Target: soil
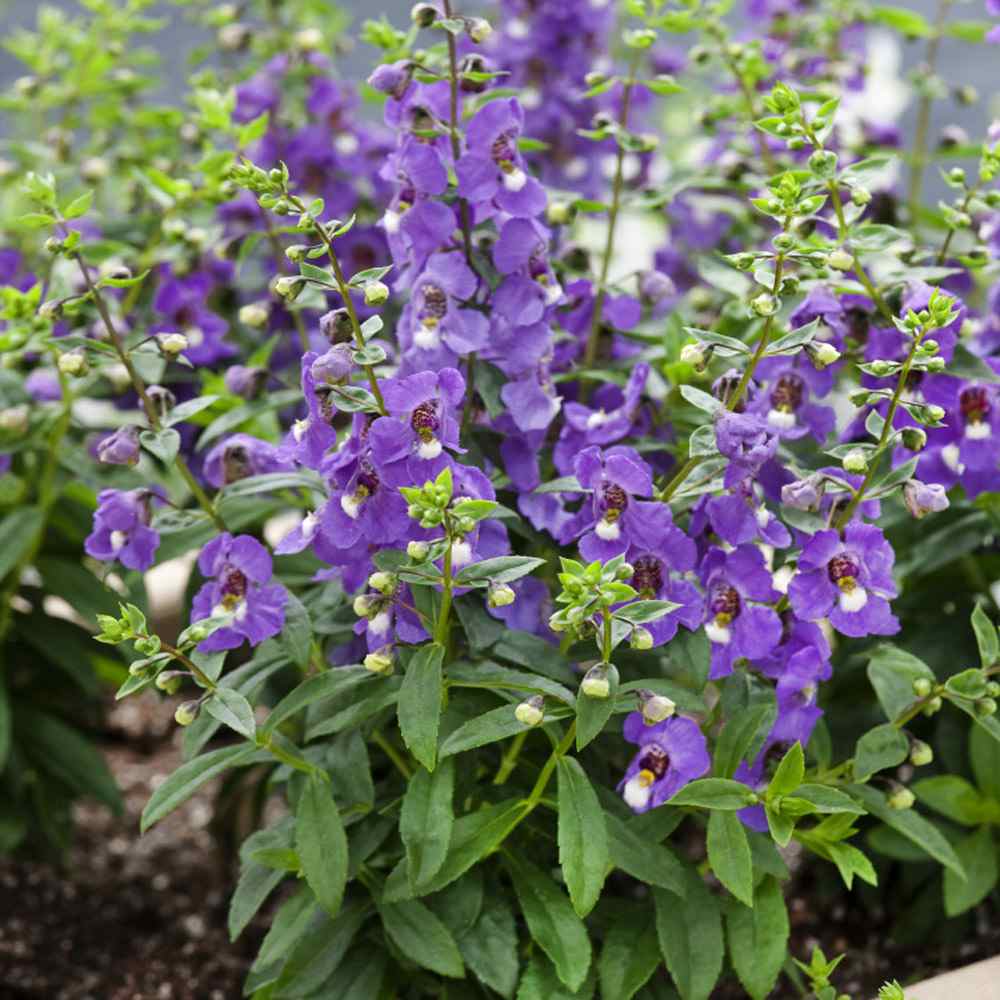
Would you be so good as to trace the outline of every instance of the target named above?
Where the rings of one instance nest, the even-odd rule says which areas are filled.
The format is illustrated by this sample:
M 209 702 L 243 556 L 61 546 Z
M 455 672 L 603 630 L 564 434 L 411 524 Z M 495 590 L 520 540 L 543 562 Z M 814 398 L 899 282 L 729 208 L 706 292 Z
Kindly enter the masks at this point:
M 141 838 L 138 831 L 138 817 L 152 790 L 180 763 L 178 731 L 164 702 L 137 698 L 115 706 L 110 714 L 106 755 L 125 797 L 126 813 L 118 819 L 95 805 L 79 806 L 77 840 L 64 866 L 35 862 L 0 860 L 0 1000 L 240 1000 L 243 980 L 267 924 L 262 916 L 233 944 L 226 931 L 226 909 L 234 872 L 220 853 L 210 828 L 214 787 L 210 784 Z M 805 960 L 816 943 L 830 956 L 848 952 L 833 981 L 856 1000 L 869 1000 L 887 978 L 911 982 L 1000 953 L 1000 911 L 988 902 L 980 906 L 969 929 L 952 943 L 914 949 L 898 947 L 890 939 L 891 915 L 865 908 L 859 895 L 836 890 L 832 881 L 816 884 L 811 867 L 803 865 L 794 879 L 789 905 L 793 954 Z M 799 1000 L 800 994 L 784 976 L 771 1000 Z M 745 1000 L 746 994 L 736 985 L 715 990 L 713 1000 Z

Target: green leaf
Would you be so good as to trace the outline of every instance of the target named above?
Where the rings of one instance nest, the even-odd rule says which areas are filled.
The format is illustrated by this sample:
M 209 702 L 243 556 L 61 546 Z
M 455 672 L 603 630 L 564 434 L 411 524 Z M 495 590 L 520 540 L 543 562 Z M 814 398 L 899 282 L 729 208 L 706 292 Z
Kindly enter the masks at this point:
M 579 989 L 570 989 L 560 981 L 552 964 L 541 951 L 535 951 L 518 985 L 517 1000 L 592 1000 L 594 993 L 594 976 L 592 968 Z
M 800 743 L 796 742 L 784 755 L 768 785 L 767 795 L 769 799 L 775 796 L 792 794 L 803 781 L 805 766 L 804 753 Z
M 62 209 L 62 213 L 65 219 L 69 220 L 77 218 L 85 214 L 90 208 L 93 202 L 94 194 L 93 190 L 88 190 L 74 199 Z
M 226 687 L 217 687 L 204 703 L 205 710 L 214 718 L 248 739 L 254 740 L 256 732 L 256 726 L 253 709 L 248 700 L 236 690 Z
M 753 906 L 753 871 L 750 848 L 742 822 L 735 812 L 715 810 L 709 814 L 707 837 L 708 858 L 713 872 L 722 884 L 741 902 L 748 906 Z
M 230 900 L 227 923 L 230 940 L 235 941 L 254 917 L 268 897 L 286 877 L 287 872 L 250 861 L 242 866 L 238 882 Z
M 883 793 L 866 785 L 850 785 L 848 790 L 870 813 L 904 836 L 961 878 L 966 877 L 961 863 L 948 841 L 933 824 L 912 809 L 898 810 L 890 807 Z
M 658 620 L 671 611 L 679 607 L 675 602 L 656 600 L 639 600 L 618 609 L 614 613 L 615 617 L 634 624 L 643 624 Z
M 392 942 L 406 957 L 420 966 L 449 978 L 463 978 L 465 974 L 464 963 L 457 944 L 448 929 L 431 910 L 418 900 L 407 900 L 398 903 L 380 902 L 378 908 L 385 931 Z
M 765 1000 L 774 986 L 785 960 L 789 933 L 788 917 L 779 882 L 771 876 L 766 876 L 756 889 L 752 908 L 731 904 L 726 909 L 726 921 L 731 961 L 741 983 L 754 1000 Z
M 590 912 L 599 899 L 609 865 L 608 837 L 603 813 L 597 796 L 577 759 L 565 756 L 558 759 L 558 840 L 560 864 L 574 909 L 581 917 Z
M 609 812 L 604 816 L 608 834 L 609 853 L 611 864 L 646 884 L 668 889 L 678 895 L 684 895 L 685 872 L 682 864 L 669 848 L 642 834 L 634 828 L 633 823 L 626 822 Z
M 706 778 L 693 781 L 681 788 L 668 803 L 672 806 L 696 806 L 718 810 L 738 810 L 753 804 L 755 795 L 748 786 L 735 780 L 719 778 Z
M 140 442 L 142 447 L 158 458 L 166 465 L 172 464 L 179 452 L 181 441 L 179 432 L 172 428 L 164 428 L 158 431 L 147 430 L 140 432 Z
M 517 987 L 519 969 L 517 932 L 513 912 L 507 900 L 498 894 L 487 900 L 473 927 L 467 932 L 458 938 L 458 946 L 466 965 L 482 983 L 509 1000 Z
M 980 790 L 993 799 L 1000 801 L 1000 742 L 981 727 L 971 727 L 969 737 L 969 752 L 973 775 Z
M 333 799 L 328 782 L 312 776 L 305 784 L 296 810 L 295 841 L 305 879 L 322 907 L 332 916 L 336 916 L 342 904 L 348 869 L 348 844 L 339 810 Z
M 366 683 L 373 686 L 377 686 L 378 680 L 371 672 L 360 666 L 346 666 L 328 670 L 305 680 L 290 691 L 271 711 L 261 730 L 264 734 L 272 732 L 284 721 L 308 706 L 325 701 Z
M 794 800 L 803 800 L 813 806 L 816 812 L 831 814 L 839 813 L 860 815 L 864 813 L 864 809 L 855 802 L 851 797 L 837 789 L 825 785 L 806 783 L 799 786 L 790 798 Z
M 36 537 L 44 522 L 44 515 L 40 509 L 33 507 L 24 507 L 13 511 L 0 522 L 0 579 L 4 578 L 20 561 L 28 552 L 35 542 Z
M 502 556 L 481 561 L 466 567 L 457 574 L 454 581 L 456 586 L 469 587 L 485 587 L 492 583 L 508 583 L 527 575 L 546 563 L 544 559 L 522 556 Z
M 922 660 L 890 644 L 884 644 L 879 646 L 869 660 L 868 675 L 882 708 L 890 721 L 896 719 L 917 700 L 913 686 L 915 681 L 925 679 L 934 684 L 936 680 L 934 673 Z
M 956 775 L 940 775 L 919 780 L 913 783 L 912 790 L 920 801 L 951 820 L 966 826 L 975 826 L 983 823 L 1000 822 L 1000 804 L 995 800 L 986 798 L 964 778 Z
M 285 900 L 276 911 L 270 927 L 259 949 L 253 968 L 258 970 L 278 961 L 283 961 L 306 931 L 312 918 L 319 911 L 312 892 L 304 885 L 300 890 Z
M 403 801 L 399 823 L 399 831 L 406 850 L 409 878 L 415 891 L 441 869 L 448 852 L 454 820 L 452 802 L 454 786 L 454 759 L 450 758 L 442 761 L 433 773 L 421 768 L 410 779 Z
M 962 881 L 950 870 L 944 871 L 943 886 L 945 912 L 950 917 L 957 916 L 981 902 L 992 890 L 998 879 L 997 849 L 992 830 L 987 826 L 983 826 L 955 844 L 955 849 L 968 878 Z
M 983 669 L 989 668 L 1000 659 L 1000 644 L 997 628 L 992 622 L 981 605 L 977 604 L 971 616 L 971 623 L 974 629 Z
M 461 752 L 511 737 L 530 728 L 516 719 L 513 705 L 506 704 L 498 708 L 484 713 L 462 724 L 445 739 L 440 748 L 439 755 L 441 759 Z
M 714 769 L 718 777 L 730 778 L 742 760 L 752 760 L 758 753 L 777 716 L 777 704 L 775 699 L 771 698 L 767 701 L 752 705 L 727 721 L 720 734 L 714 757 Z
M 620 684 L 619 673 L 615 664 L 608 664 L 606 669 L 609 683 L 609 693 L 607 698 L 595 698 L 585 695 L 582 691 L 578 692 L 576 700 L 577 731 L 576 736 L 576 747 L 578 751 L 587 745 L 601 733 L 614 711 Z
M 694 872 L 686 870 L 686 889 L 683 898 L 665 890 L 653 889 L 656 908 L 656 925 L 662 956 L 683 1000 L 709 1000 L 721 972 L 724 954 L 722 918 L 718 901 Z
M 533 939 L 553 963 L 560 980 L 572 990 L 578 990 L 586 978 L 592 959 L 590 941 L 585 927 L 567 898 L 546 873 L 522 858 L 508 855 L 505 860 L 524 916 Z
M 652 919 L 647 907 L 630 906 L 615 913 L 615 919 L 605 936 L 598 964 L 601 1000 L 631 1000 L 650 978 L 661 963 L 655 920 Z
M 877 772 L 901 764 L 906 758 L 909 752 L 909 741 L 902 732 L 889 722 L 876 727 L 864 734 L 858 741 L 855 749 L 854 772 L 856 780 L 864 781 Z
M 215 750 L 184 763 L 156 788 L 143 810 L 140 825 L 140 832 L 145 831 L 188 799 L 198 788 L 230 767 L 238 767 L 271 760 L 270 754 L 245 744 Z
M 431 643 L 418 649 L 409 659 L 400 691 L 397 711 L 402 738 L 416 759 L 431 771 L 435 768 L 437 757 L 437 744 L 441 710 L 442 686 L 442 668 L 444 649 L 440 644 Z
M 877 874 L 869 859 L 859 849 L 848 843 L 842 842 L 832 842 L 825 845 L 825 850 L 836 865 L 848 890 L 852 888 L 855 874 L 870 885 L 877 885 Z
M 294 594 L 288 593 L 284 624 L 279 636 L 280 642 L 294 664 L 304 671 L 309 667 L 311 654 L 312 628 L 309 613 L 302 603 Z

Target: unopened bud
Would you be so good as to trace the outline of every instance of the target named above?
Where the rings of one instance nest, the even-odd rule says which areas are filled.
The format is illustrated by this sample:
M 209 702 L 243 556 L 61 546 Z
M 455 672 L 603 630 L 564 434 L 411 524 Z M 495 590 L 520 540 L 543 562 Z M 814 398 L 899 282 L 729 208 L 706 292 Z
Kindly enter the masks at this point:
M 851 199 L 854 204 L 859 207 L 863 207 L 871 202 L 872 198 L 871 192 L 865 188 L 861 187 L 854 187 L 851 192 Z
M 361 594 L 354 599 L 352 607 L 355 614 L 359 617 L 368 617 L 376 607 L 376 602 L 369 594 Z
M 846 272 L 852 269 L 854 265 L 854 259 L 852 255 L 840 247 L 827 255 L 826 262 L 829 267 L 833 269 Z
M 927 440 L 927 434 L 922 428 L 914 427 L 907 427 L 902 430 L 901 439 L 903 446 L 910 451 L 915 452 L 919 452 L 926 446 Z
M 706 359 L 706 354 L 701 344 L 695 343 L 685 345 L 681 350 L 680 355 L 680 360 L 685 363 L 690 364 L 697 369 L 700 370 L 705 367 Z
M 930 404 L 925 407 L 925 410 L 927 416 L 931 422 L 936 423 L 942 421 L 945 416 L 945 411 L 943 407 L 935 404 Z
M 908 788 L 898 784 L 888 797 L 888 804 L 893 810 L 904 811 L 910 809 L 914 805 L 915 799 L 914 793 Z
M 573 221 L 576 213 L 572 204 L 564 201 L 551 201 L 547 207 L 546 212 L 546 218 L 549 224 L 554 226 L 561 225 L 565 225 Z
M 258 302 L 245 305 L 240 308 L 238 315 L 239 321 L 243 324 L 255 328 L 263 327 L 267 323 L 269 316 L 269 309 L 267 305 L 263 303 Z
M 368 581 L 368 585 L 374 590 L 386 595 L 389 595 L 395 592 L 397 585 L 397 577 L 392 573 L 381 571 L 377 571 L 369 576 Z
M 169 357 L 176 357 L 189 347 L 189 342 L 187 337 L 181 333 L 175 332 L 157 335 L 157 342 L 162 352 Z
M 85 352 L 83 348 L 76 348 L 60 355 L 57 363 L 59 371 L 66 375 L 73 377 L 80 377 L 86 374 L 89 368 Z
M 845 471 L 852 473 L 864 473 L 868 467 L 868 461 L 863 451 L 856 449 L 849 452 L 842 460 L 842 465 Z
M 515 718 L 524 725 L 533 727 L 541 724 L 544 718 L 544 699 L 539 695 L 535 695 L 518 704 L 515 710 Z
M 366 304 L 370 306 L 374 306 L 382 304 L 389 298 L 390 290 L 387 285 L 380 281 L 371 281 L 366 284 L 364 288 L 364 299 Z
M 640 701 L 640 710 L 646 725 L 653 725 L 663 721 L 674 715 L 676 711 L 676 703 L 669 697 L 645 690 L 638 693 Z
M 989 681 L 986 686 L 986 695 L 994 699 L 1000 697 L 1000 683 L 993 681 Z
M 157 676 L 155 682 L 155 686 L 160 690 L 170 695 L 176 694 L 180 688 L 186 675 L 184 671 L 161 671 Z
M 927 678 L 920 677 L 914 680 L 912 686 L 914 694 L 918 697 L 924 698 L 931 694 L 933 687 L 932 682 Z
M 929 700 L 923 709 L 923 715 L 930 717 L 940 711 L 943 706 L 942 697 L 936 696 Z
M 187 726 L 194 722 L 199 715 L 201 706 L 199 701 L 193 700 L 182 703 L 176 710 L 174 718 L 178 725 L 183 726 Z
M 479 17 L 473 17 L 466 20 L 466 30 L 469 37 L 475 44 L 482 44 L 491 36 L 493 29 L 488 21 Z
M 277 295 L 288 300 L 294 300 L 300 292 L 302 287 L 302 283 L 299 278 L 292 276 L 282 276 L 275 281 L 274 286 L 274 290 Z
M 394 668 L 394 663 L 391 646 L 386 646 L 365 656 L 363 662 L 364 668 L 373 673 L 386 676 L 392 673 Z
M 978 699 L 975 703 L 976 714 L 981 717 L 991 716 L 995 714 L 997 710 L 997 702 L 994 698 L 988 697 Z
M 434 24 L 438 16 L 438 11 L 432 4 L 426 3 L 417 3 L 412 8 L 410 14 L 412 22 L 420 28 L 427 28 Z
M 516 599 L 516 593 L 507 583 L 496 583 L 489 586 L 487 594 L 487 602 L 490 608 L 498 608 L 511 605 Z
M 341 306 L 324 314 L 320 319 L 320 332 L 327 341 L 332 344 L 349 341 L 353 336 L 353 324 L 347 309 Z
M 808 344 L 806 348 L 808 355 L 815 368 L 822 370 L 839 360 L 841 356 L 840 351 L 833 345 L 827 342 L 814 343 Z
M 297 31 L 294 36 L 294 42 L 297 49 L 305 52 L 318 50 L 322 46 L 324 41 L 322 32 L 318 28 L 310 27 Z
M 654 638 L 650 630 L 641 625 L 637 625 L 632 628 L 629 641 L 631 648 L 638 650 L 647 650 L 652 648 L 654 643 Z
M 610 694 L 610 682 L 607 667 L 601 663 L 590 668 L 580 685 L 581 693 L 587 697 L 597 699 L 607 699 Z
M 909 760 L 912 765 L 916 767 L 929 765 L 934 760 L 934 753 L 932 747 L 924 741 L 918 740 L 914 740 L 911 746 Z
M 407 546 L 407 554 L 410 559 L 416 562 L 420 562 L 425 561 L 429 553 L 429 546 L 427 542 L 414 540 L 409 542 Z
M 751 300 L 750 305 L 752 311 L 757 315 L 763 317 L 767 317 L 775 315 L 778 309 L 778 304 L 776 299 L 771 295 L 767 293 L 762 293 Z

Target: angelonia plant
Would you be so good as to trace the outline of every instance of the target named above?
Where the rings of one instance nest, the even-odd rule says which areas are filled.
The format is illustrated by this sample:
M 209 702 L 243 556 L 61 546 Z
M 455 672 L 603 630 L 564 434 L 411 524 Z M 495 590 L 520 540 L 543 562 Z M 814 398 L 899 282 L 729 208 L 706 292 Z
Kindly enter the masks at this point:
M 931 20 L 905 7 L 819 0 L 502 0 L 470 9 L 452 0 L 415 3 L 408 24 L 349 19 L 315 0 L 174 4 L 212 40 L 192 51 L 188 91 L 172 105 L 155 88 L 157 19 L 150 0 L 89 0 L 78 14 L 47 8 L 4 43 L 26 68 L 5 90 L 0 268 L 0 577 L 0 846 L 9 851 L 68 844 L 74 797 L 121 803 L 96 747 L 103 689 L 157 699 L 183 730 L 184 763 L 156 789 L 142 816 L 147 829 L 216 777 L 242 840 L 228 928 L 235 939 L 256 919 L 269 927 L 245 985 L 253 999 L 431 997 L 762 999 L 791 984 L 821 1000 L 841 1000 L 835 959 L 792 940 L 785 898 L 807 867 L 823 887 L 895 916 L 895 940 L 960 939 L 998 883 L 1000 641 L 995 623 L 1000 572 L 1000 129 L 983 110 L 980 138 L 935 121 L 979 97 L 935 66 L 942 42 L 993 60 L 998 4 L 956 21 L 947 0 Z M 910 83 L 879 77 L 875 45 L 918 51 Z M 910 86 L 918 115 L 910 135 L 881 96 Z M 152 571 L 179 581 L 180 625 L 163 612 Z M 364 81 L 344 73 L 351 49 L 372 64 Z

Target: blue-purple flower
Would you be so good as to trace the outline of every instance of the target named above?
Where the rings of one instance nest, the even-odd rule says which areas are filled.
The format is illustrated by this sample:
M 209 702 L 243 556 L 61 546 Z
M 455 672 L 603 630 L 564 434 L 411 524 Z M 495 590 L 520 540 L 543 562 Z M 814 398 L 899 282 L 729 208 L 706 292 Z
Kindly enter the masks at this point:
M 725 411 L 716 420 L 716 443 L 721 454 L 730 460 L 724 476 L 724 485 L 728 488 L 756 474 L 764 464 L 774 457 L 778 444 L 778 433 L 756 414 Z
M 208 580 L 195 595 L 192 605 L 192 621 L 198 621 L 212 617 L 232 615 L 231 623 L 220 628 L 199 644 L 199 652 L 213 652 L 236 648 L 246 641 L 255 646 L 279 632 L 284 623 L 288 593 L 281 584 L 272 583 L 272 559 L 265 547 L 249 535 L 234 536 L 224 532 L 208 543 L 201 552 L 198 562 L 200 571 Z
M 684 717 L 674 716 L 654 725 L 647 725 L 640 711 L 627 715 L 624 725 L 624 738 L 640 748 L 628 766 L 618 789 L 625 801 L 633 811 L 641 813 L 660 806 L 674 796 L 683 786 L 707 773 L 711 765 L 705 736 L 693 720 Z
M 126 491 L 107 489 L 100 492 L 91 534 L 85 540 L 84 547 L 87 554 L 101 561 L 118 561 L 128 569 L 144 571 L 152 566 L 160 540 L 158 533 L 150 527 L 153 499 L 162 500 L 161 491 L 157 488 Z
M 273 444 L 247 434 L 235 434 L 219 442 L 206 455 L 203 471 L 206 481 L 216 488 L 220 488 L 251 476 L 290 470 L 292 464 L 284 459 L 280 450 Z

